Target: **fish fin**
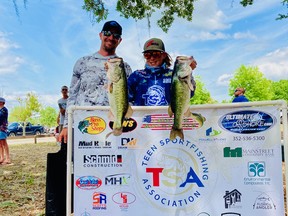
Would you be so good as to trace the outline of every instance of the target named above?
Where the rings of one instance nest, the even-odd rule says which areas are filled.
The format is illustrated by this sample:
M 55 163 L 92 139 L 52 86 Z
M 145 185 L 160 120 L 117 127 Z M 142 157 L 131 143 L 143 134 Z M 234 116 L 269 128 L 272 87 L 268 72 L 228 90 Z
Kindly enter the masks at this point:
M 189 108 L 188 108 L 186 112 L 184 113 L 184 117 L 190 117 L 192 113 L 191 112 Z
M 108 114 L 108 118 L 110 121 L 114 121 L 115 119 L 115 118 L 111 110 L 109 110 Z
M 184 139 L 183 129 L 177 129 L 173 127 L 175 126 L 173 126 L 170 132 L 170 140 L 172 140 L 176 139 L 177 136 L 180 137 L 183 141 Z
M 199 122 L 197 123 L 200 123 L 201 127 L 203 125 L 206 120 L 207 119 L 200 114 L 196 113 L 192 113 L 191 117 L 197 121 Z
M 171 106 L 172 105 L 169 105 L 168 110 L 168 114 L 171 118 L 173 116 L 173 112 Z
M 108 87 L 109 93 L 112 93 L 113 91 L 113 83 L 110 83 Z
M 188 86 L 191 91 L 194 91 L 195 90 L 193 85 L 192 84 L 191 79 L 191 75 L 188 76 L 189 79 L 187 81 Z
M 126 118 L 130 118 L 132 116 L 133 112 L 133 110 L 131 106 L 129 104 L 128 107 L 125 117 Z

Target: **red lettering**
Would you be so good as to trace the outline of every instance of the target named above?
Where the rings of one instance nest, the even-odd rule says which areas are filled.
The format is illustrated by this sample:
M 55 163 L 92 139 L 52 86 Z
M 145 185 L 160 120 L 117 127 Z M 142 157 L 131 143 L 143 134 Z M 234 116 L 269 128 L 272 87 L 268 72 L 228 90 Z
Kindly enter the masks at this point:
M 160 172 L 161 174 L 164 168 L 146 168 L 146 172 L 148 173 L 152 173 L 153 177 L 153 186 L 159 186 L 160 184 Z

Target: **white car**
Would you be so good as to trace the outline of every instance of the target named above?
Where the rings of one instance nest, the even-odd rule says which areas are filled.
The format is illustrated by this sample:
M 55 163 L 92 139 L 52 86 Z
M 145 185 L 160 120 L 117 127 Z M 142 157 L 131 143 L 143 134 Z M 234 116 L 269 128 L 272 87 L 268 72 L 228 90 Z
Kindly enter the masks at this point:
M 49 130 L 49 134 L 51 134 L 55 135 L 56 133 L 56 127 L 51 127 Z

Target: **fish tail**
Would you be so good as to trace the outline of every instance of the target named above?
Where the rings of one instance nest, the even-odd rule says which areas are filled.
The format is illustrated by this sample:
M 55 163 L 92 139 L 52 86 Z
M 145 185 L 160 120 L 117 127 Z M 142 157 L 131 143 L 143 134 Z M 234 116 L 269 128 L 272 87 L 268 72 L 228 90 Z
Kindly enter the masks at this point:
M 118 136 L 122 134 L 122 126 L 121 128 L 117 128 L 113 129 L 113 134 L 114 136 Z
M 175 126 L 173 126 L 170 132 L 170 140 L 172 140 L 176 139 L 177 136 L 180 137 L 183 141 L 184 139 L 183 129 L 177 129 L 173 127 Z
M 105 139 L 107 139 L 113 132 L 114 131 L 110 132 L 106 135 Z

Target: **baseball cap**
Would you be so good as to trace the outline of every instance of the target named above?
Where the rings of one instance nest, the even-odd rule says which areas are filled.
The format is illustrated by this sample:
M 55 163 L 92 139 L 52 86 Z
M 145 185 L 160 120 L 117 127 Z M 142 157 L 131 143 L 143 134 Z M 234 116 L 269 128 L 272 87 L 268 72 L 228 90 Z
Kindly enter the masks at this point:
M 63 89 L 68 90 L 68 87 L 67 86 L 63 86 L 62 85 L 61 90 L 65 90 Z
M 160 51 L 165 52 L 165 48 L 164 44 L 162 40 L 158 38 L 152 38 L 147 41 L 146 42 L 144 45 L 144 49 L 143 53 L 149 51 Z
M 117 31 L 114 33 L 117 33 L 121 35 L 122 35 L 122 28 L 120 24 L 115 21 L 110 21 L 106 22 L 103 26 L 102 31 L 108 31 L 112 29 L 114 29 Z
M 5 99 L 2 97 L 0 97 L 0 102 L 4 102 L 5 104 Z

